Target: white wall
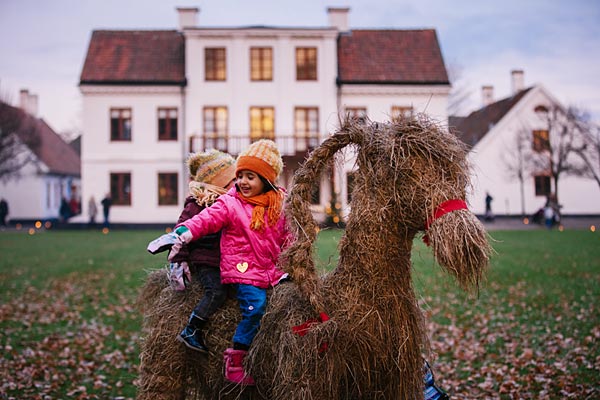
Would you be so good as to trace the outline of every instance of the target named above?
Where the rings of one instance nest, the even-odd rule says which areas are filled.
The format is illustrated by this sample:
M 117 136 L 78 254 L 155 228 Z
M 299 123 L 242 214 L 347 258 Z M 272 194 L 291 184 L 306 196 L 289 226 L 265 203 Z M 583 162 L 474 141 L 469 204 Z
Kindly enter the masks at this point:
M 344 113 L 346 108 L 356 107 L 361 108 L 366 108 L 367 116 L 373 121 L 389 121 L 393 107 L 412 107 L 415 112 L 422 112 L 427 114 L 445 128 L 447 124 L 447 100 L 450 89 L 450 85 L 439 85 L 431 86 L 427 85 L 401 86 L 375 85 L 344 85 L 341 90 L 340 107 L 340 112 Z M 342 214 L 346 216 L 349 212 L 348 201 L 347 174 L 354 170 L 355 162 L 355 156 L 349 151 L 345 151 L 341 157 L 340 168 L 336 174 L 336 189 L 340 195 L 339 199 L 342 204 Z
M 343 85 L 341 93 L 341 111 L 348 107 L 366 107 L 369 118 L 374 121 L 389 121 L 392 106 L 412 107 L 414 111 L 428 114 L 431 118 L 443 125 L 447 125 L 447 99 L 450 89 L 450 85 L 424 85 L 404 86 L 376 85 Z
M 113 205 L 110 212 L 110 221 L 117 223 L 130 223 L 162 222 L 171 224 L 176 220 L 183 205 L 183 194 L 188 190 L 183 188 L 184 180 L 184 141 L 181 126 L 182 112 L 180 87 L 116 87 L 82 86 L 83 100 L 83 131 L 81 152 L 82 164 L 82 204 L 83 208 L 82 217 L 85 221 L 88 214 L 88 200 L 93 195 L 98 203 L 110 189 L 110 172 L 126 172 L 131 174 L 131 196 L 132 202 L 131 206 Z M 174 206 L 158 206 L 158 172 L 178 172 L 180 177 L 180 189 L 179 204 Z M 132 120 L 131 141 L 118 142 L 110 141 L 110 108 L 132 108 Z M 158 141 L 158 111 L 159 107 L 177 108 L 179 112 L 179 141 Z
M 326 137 L 331 128 L 331 121 L 337 121 L 336 88 L 335 82 L 337 73 L 336 46 L 337 31 L 328 30 L 312 30 L 308 31 L 262 29 L 252 30 L 217 30 L 204 29 L 186 31 L 186 68 L 188 81 L 186 101 L 188 111 L 186 125 L 190 134 L 202 134 L 202 111 L 204 106 L 227 106 L 229 118 L 229 131 L 232 136 L 244 136 L 249 134 L 249 110 L 251 106 L 275 107 L 275 133 L 282 135 L 292 135 L 294 131 L 294 107 L 309 106 L 318 108 L 322 135 Z M 265 82 L 253 82 L 250 78 L 250 47 L 273 47 L 273 80 Z M 226 47 L 227 77 L 224 82 L 208 82 L 204 80 L 204 51 L 205 47 Z M 295 81 L 295 47 L 317 47 L 318 59 L 318 81 Z
M 72 184 L 77 187 L 81 186 L 79 178 L 68 177 L 49 174 L 45 172 L 45 165 L 28 164 L 22 168 L 20 178 L 11 180 L 5 183 L 0 182 L 0 197 L 4 197 L 9 205 L 9 220 L 22 220 L 29 221 L 58 219 L 59 215 L 60 204 L 62 196 L 66 197 Z

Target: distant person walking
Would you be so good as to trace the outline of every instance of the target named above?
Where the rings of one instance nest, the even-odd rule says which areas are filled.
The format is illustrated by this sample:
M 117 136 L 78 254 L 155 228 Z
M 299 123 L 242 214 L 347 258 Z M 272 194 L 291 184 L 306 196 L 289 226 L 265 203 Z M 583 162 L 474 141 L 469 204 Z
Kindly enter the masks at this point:
M 493 198 L 489 193 L 490 192 L 486 192 L 485 203 L 485 220 L 488 221 L 492 221 L 494 218 L 491 205 Z
M 544 218 L 546 227 L 551 230 L 554 225 L 555 221 L 555 213 L 554 209 L 550 203 L 548 202 L 545 206 L 543 210 Z
M 69 203 L 65 197 L 63 196 L 61 200 L 60 208 L 59 211 L 60 217 L 60 221 L 66 223 L 72 215 L 71 210 Z
M 107 193 L 103 199 L 102 198 L 101 202 L 103 209 L 104 223 L 104 227 L 108 228 L 109 226 L 109 217 L 110 209 L 112 205 L 112 200 L 110 194 L 111 193 Z
M 3 197 L 0 201 L 0 225 L 4 227 L 7 226 L 6 218 L 9 213 L 9 208 L 8 203 Z
M 96 225 L 96 217 L 98 210 L 96 202 L 94 196 L 91 196 L 88 202 L 88 204 L 89 226 L 92 227 Z

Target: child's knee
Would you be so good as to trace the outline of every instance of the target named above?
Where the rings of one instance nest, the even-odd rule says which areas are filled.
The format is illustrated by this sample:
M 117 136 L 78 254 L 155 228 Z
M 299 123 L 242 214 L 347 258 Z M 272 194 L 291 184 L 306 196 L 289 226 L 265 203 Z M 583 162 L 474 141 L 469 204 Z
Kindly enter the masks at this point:
M 253 319 L 260 319 L 264 314 L 266 310 L 266 299 L 257 299 L 259 300 L 253 302 L 246 307 L 245 313 L 248 318 Z

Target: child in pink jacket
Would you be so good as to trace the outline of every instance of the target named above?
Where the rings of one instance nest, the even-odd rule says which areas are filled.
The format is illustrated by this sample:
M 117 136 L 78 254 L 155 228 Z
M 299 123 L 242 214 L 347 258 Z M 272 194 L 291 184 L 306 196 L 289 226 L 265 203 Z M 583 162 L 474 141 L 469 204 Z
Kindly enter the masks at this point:
M 275 143 L 270 140 L 263 139 L 252 144 L 238 156 L 236 164 L 236 186 L 223 195 L 210 207 L 183 223 L 172 233 L 164 235 L 149 244 L 148 249 L 152 254 L 172 246 L 168 259 L 175 257 L 182 245 L 209 234 L 221 231 L 221 257 L 220 266 L 222 283 L 235 285 L 242 318 L 233 337 L 233 348 L 228 348 L 224 354 L 226 379 L 239 384 L 254 385 L 254 379 L 243 371 L 243 360 L 257 332 L 266 308 L 267 293 L 266 289 L 279 283 L 286 275 L 277 266 L 278 258 L 289 237 L 283 211 L 284 190 L 274 185 L 283 168 L 283 162 Z

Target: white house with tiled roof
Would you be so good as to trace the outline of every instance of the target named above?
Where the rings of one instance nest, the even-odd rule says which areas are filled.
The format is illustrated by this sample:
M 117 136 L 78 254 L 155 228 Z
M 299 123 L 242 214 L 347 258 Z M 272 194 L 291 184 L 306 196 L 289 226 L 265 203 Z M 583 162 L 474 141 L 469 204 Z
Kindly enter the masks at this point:
M 524 72 L 516 69 L 512 74 L 512 96 L 498 100 L 493 99 L 493 86 L 483 86 L 482 91 L 484 106 L 465 117 L 449 117 L 450 130 L 455 132 L 471 148 L 469 159 L 474 169 L 473 190 L 469 193 L 468 200 L 470 208 L 477 214 L 484 215 L 486 192 L 493 196 L 492 211 L 496 215 L 530 216 L 544 206 L 548 197 L 558 192 L 558 201 L 563 215 L 600 215 L 600 189 L 594 180 L 563 174 L 559 178 L 557 191 L 549 171 L 523 168 L 523 184 L 515 175 L 517 169 L 518 138 L 522 138 L 522 153 L 525 158 L 533 151 L 542 151 L 535 149 L 536 136 L 548 138 L 548 119 L 538 112 L 564 106 L 546 89 L 540 84 L 524 87 Z
M 447 121 L 446 107 L 450 86 L 435 30 L 353 30 L 348 28 L 348 8 L 328 8 L 329 27 L 206 27 L 198 23 L 198 8 L 178 8 L 180 29 L 169 31 L 93 31 L 80 81 L 83 104 L 82 173 L 83 196 L 100 198 L 109 190 L 113 196 L 111 219 L 113 223 L 173 223 L 179 214 L 187 191 L 187 177 L 184 162 L 190 152 L 214 148 L 236 154 L 254 140 L 268 138 L 275 139 L 284 156 L 285 168 L 279 184 L 289 187 L 294 172 L 307 153 L 337 128 L 340 114 L 367 115 L 371 120 L 386 120 L 395 113 L 424 111 L 441 121 Z M 335 192 L 343 209 L 347 203 L 348 176 L 352 169 L 352 159 L 337 166 L 335 173 L 323 178 L 320 189 L 314 196 L 314 211 L 323 211 Z
M 9 206 L 9 213 L 8 218 L 11 224 L 55 221 L 60 218 L 59 214 L 62 197 L 68 201 L 73 199 L 80 203 L 80 161 L 79 154 L 54 131 L 43 119 L 37 118 L 37 95 L 30 94 L 28 90 L 24 89 L 20 91 L 20 103 L 18 109 L 22 110 L 24 116 L 21 123 L 21 127 L 17 131 L 17 137 L 24 135 L 32 135 L 36 140 L 20 140 L 23 144 L 27 143 L 23 151 L 18 155 L 29 161 L 19 171 L 19 178 L 6 181 L 0 181 L 0 197 L 5 199 Z M 3 103 L 3 107 L 17 108 Z

